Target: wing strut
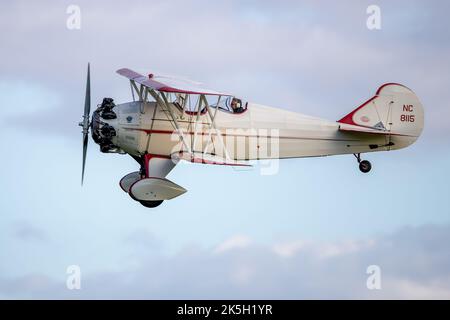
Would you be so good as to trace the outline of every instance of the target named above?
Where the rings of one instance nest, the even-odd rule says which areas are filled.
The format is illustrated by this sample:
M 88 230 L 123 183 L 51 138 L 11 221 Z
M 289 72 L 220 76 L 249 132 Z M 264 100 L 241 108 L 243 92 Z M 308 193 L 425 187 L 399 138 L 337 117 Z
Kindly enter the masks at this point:
M 166 93 L 160 92 L 161 97 L 152 89 L 147 87 L 147 90 L 157 102 L 159 105 L 164 106 L 164 107 L 169 113 L 170 117 L 171 117 L 177 133 L 179 136 L 187 152 L 192 153 L 190 147 L 186 141 L 183 131 L 179 125 L 175 115 L 174 114 L 165 94 Z
M 199 98 L 204 101 L 202 102 L 204 103 L 211 121 L 210 125 L 208 138 L 207 140 L 207 144 L 203 151 L 204 154 L 207 153 L 208 147 L 209 147 L 211 142 L 213 142 L 213 146 L 215 150 L 215 148 L 214 143 L 212 139 L 212 130 L 213 128 L 216 134 L 219 139 L 222 146 L 222 150 L 224 151 L 226 159 L 231 161 L 231 157 L 230 157 L 225 145 L 221 131 L 216 127 L 215 122 L 215 121 L 219 107 L 220 99 L 221 101 L 221 96 L 218 97 L 217 107 L 216 107 L 213 115 L 211 111 L 210 107 L 205 96 L 203 95 Z
M 194 151 L 198 135 L 198 125 L 203 105 L 206 109 L 210 120 L 208 137 L 206 147 L 202 150 L 202 154 L 206 154 L 212 142 L 214 152 L 217 152 L 213 137 L 213 132 L 217 136 L 222 148 L 226 160 L 230 161 L 231 158 L 224 142 L 223 135 L 220 130 L 216 126 L 215 121 L 218 114 L 219 104 L 222 97 L 231 95 L 207 89 L 197 83 L 191 82 L 184 80 L 161 76 L 155 76 L 151 73 L 147 78 L 138 73 L 128 69 L 119 69 L 118 73 L 128 78 L 132 89 L 133 100 L 136 93 L 140 101 L 146 101 L 149 93 L 154 98 L 159 106 L 169 113 L 171 121 L 185 149 L 190 155 L 192 159 L 197 158 Z M 184 133 L 177 120 L 176 116 L 172 110 L 170 100 L 166 95 L 172 93 L 183 95 L 184 93 L 184 98 L 182 106 L 182 117 L 186 108 L 187 100 L 193 94 L 199 94 L 196 118 L 194 124 L 194 130 L 190 145 L 188 144 Z M 214 95 L 218 96 L 217 106 L 213 114 L 205 95 Z M 141 85 L 138 88 L 137 84 Z M 178 152 L 183 152 L 183 149 Z

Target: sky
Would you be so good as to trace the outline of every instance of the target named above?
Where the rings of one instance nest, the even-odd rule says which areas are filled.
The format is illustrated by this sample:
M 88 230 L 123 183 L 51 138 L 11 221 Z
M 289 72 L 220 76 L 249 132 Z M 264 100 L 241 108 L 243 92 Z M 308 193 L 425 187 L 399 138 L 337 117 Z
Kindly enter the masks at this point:
M 0 1 L 0 147 L 2 151 L 0 189 L 0 298 L 7 299 L 222 299 L 450 299 L 450 173 L 445 169 L 450 160 L 449 136 L 450 98 L 450 23 L 446 16 L 450 6 L 446 1 L 282 1 L 130 1 L 115 3 L 104 1 Z M 419 140 L 408 149 L 363 155 L 372 162 L 373 170 L 367 175 L 360 174 L 353 156 L 281 160 L 277 174 L 264 176 L 257 164 L 251 171 L 186 163 L 178 165 L 167 177 L 189 191 L 153 210 L 142 207 L 120 189 L 119 178 L 137 169 L 136 162 L 126 155 L 101 154 L 97 145 L 90 141 L 84 187 L 80 186 L 82 143 L 79 122 L 83 113 L 86 65 L 90 61 L 93 106 L 104 97 L 113 97 L 117 103 L 131 100 L 129 83 L 114 72 L 124 66 L 138 71 L 180 75 L 204 82 L 211 88 L 231 92 L 250 101 L 337 121 L 373 95 L 381 84 L 396 81 L 413 89 L 425 107 L 425 129 Z M 368 30 L 366 7 L 375 4 L 381 8 L 381 30 Z M 67 289 L 67 268 L 74 264 L 81 269 L 81 290 Z M 381 289 L 369 291 L 367 267 L 377 265 L 381 271 Z M 68 6 L 77 5 L 81 13 L 80 29 L 67 29 Z

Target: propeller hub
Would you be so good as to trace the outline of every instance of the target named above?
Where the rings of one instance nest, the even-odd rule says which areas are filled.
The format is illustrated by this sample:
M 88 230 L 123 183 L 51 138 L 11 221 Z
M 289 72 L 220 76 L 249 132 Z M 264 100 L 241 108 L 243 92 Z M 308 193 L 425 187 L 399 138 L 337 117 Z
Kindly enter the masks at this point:
M 83 115 L 83 121 L 78 124 L 79 126 L 83 128 L 82 132 L 84 135 L 84 133 L 88 134 L 89 132 L 89 130 L 91 123 L 89 120 L 89 118 L 85 118 Z

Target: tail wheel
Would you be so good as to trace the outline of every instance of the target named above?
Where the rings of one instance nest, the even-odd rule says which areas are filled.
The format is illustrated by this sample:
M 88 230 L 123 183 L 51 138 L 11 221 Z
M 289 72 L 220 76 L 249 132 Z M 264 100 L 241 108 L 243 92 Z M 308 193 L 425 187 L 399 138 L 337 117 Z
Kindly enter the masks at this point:
M 370 172 L 372 168 L 372 166 L 370 162 L 366 160 L 364 160 L 359 163 L 359 168 L 361 172 L 366 173 Z

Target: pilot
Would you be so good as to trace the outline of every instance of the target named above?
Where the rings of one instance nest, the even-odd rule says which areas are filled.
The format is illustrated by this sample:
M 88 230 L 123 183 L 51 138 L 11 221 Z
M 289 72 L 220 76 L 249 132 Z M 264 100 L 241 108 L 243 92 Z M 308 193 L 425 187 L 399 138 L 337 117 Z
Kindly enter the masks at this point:
M 232 101 L 231 102 L 231 107 L 234 113 L 241 113 L 245 111 L 242 107 L 242 103 L 240 99 L 233 97 Z

